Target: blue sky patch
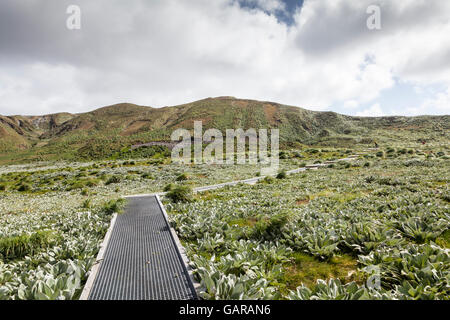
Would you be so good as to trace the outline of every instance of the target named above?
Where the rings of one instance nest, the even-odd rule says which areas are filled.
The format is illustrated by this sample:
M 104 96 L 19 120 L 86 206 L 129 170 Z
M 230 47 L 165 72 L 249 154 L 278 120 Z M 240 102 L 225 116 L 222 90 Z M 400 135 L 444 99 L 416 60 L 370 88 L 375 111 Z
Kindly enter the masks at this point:
M 254 0 L 237 0 L 242 8 L 253 9 L 259 9 L 264 11 L 269 14 L 273 14 L 277 17 L 278 21 L 282 22 L 288 25 L 294 24 L 294 15 L 297 9 L 302 7 L 303 3 L 303 0 L 279 0 L 280 3 L 284 4 L 284 10 L 275 10 L 272 12 L 270 12 L 261 6 L 262 1 Z

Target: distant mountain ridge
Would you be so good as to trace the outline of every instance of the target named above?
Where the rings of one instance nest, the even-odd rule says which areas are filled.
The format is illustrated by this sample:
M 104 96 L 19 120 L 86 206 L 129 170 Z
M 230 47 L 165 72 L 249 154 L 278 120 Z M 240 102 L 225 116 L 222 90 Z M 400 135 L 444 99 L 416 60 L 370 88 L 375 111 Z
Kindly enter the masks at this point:
M 113 152 L 132 145 L 154 141 L 168 141 L 172 131 L 178 128 L 192 129 L 194 121 L 203 121 L 203 129 L 216 128 L 223 131 L 230 128 L 280 128 L 280 142 L 285 145 L 326 143 L 334 140 L 360 142 L 364 138 L 368 144 L 370 139 L 375 139 L 373 133 L 380 130 L 384 132 L 399 130 L 429 130 L 446 133 L 450 126 L 450 116 L 392 117 L 371 118 L 353 117 L 330 112 L 318 112 L 272 102 L 238 99 L 231 97 L 220 97 L 206 99 L 178 106 L 159 108 L 154 108 L 125 103 L 100 108 L 93 111 L 79 114 L 61 113 L 39 116 L 0 116 L 0 157 L 10 160 L 83 159 L 107 158 Z

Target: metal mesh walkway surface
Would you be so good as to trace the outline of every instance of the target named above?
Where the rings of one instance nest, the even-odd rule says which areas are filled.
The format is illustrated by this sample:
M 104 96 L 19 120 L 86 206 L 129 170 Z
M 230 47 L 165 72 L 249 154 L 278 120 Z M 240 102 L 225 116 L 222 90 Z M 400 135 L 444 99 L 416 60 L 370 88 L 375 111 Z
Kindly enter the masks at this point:
M 89 300 L 189 300 L 197 298 L 194 287 L 163 212 L 155 196 L 130 198 L 124 214 L 118 216 L 114 226 L 102 261 L 88 297 Z

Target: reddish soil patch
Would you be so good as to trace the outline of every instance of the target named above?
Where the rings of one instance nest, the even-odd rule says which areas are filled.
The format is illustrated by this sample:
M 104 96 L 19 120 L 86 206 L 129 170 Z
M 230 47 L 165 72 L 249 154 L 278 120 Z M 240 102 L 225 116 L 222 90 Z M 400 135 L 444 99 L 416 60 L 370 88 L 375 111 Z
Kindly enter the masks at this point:
M 279 121 L 278 113 L 278 109 L 276 106 L 267 104 L 268 105 L 264 105 L 264 110 L 266 118 L 269 123 L 269 124 L 274 125 Z
M 139 121 L 135 121 L 124 130 L 121 134 L 123 136 L 128 136 L 132 135 L 136 133 L 141 129 L 147 125 L 149 125 L 150 120 L 137 120 Z
M 87 122 L 83 122 L 75 129 L 88 130 L 92 129 L 95 125 L 93 122 L 89 122 L 85 121 Z
M 248 105 L 248 101 L 244 101 L 238 100 L 240 101 L 234 101 L 232 102 L 232 106 L 234 106 L 245 109 Z
M 251 227 L 252 227 L 259 221 L 256 218 L 252 217 L 250 218 L 248 218 L 247 221 L 247 225 Z
M 298 205 L 305 205 L 309 203 L 310 201 L 309 199 L 306 199 L 302 200 L 297 200 L 296 203 Z
M 212 117 L 211 116 L 203 118 L 187 119 L 181 122 L 176 126 L 179 128 L 187 128 L 185 129 L 193 128 L 194 126 L 194 121 L 201 121 L 202 123 L 203 129 L 207 128 L 208 126 L 212 121 Z

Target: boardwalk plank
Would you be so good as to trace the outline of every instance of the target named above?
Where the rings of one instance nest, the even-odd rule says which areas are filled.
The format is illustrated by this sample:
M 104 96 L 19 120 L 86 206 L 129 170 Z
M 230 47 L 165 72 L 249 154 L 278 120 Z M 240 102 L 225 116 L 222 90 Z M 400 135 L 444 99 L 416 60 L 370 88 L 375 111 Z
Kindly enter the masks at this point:
M 101 264 L 88 298 L 90 300 L 189 300 L 197 298 L 195 290 L 172 234 L 155 196 L 131 198 L 123 214 L 118 216 L 105 252 L 104 259 Z

